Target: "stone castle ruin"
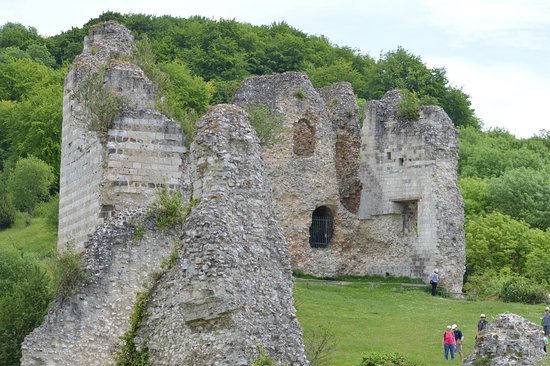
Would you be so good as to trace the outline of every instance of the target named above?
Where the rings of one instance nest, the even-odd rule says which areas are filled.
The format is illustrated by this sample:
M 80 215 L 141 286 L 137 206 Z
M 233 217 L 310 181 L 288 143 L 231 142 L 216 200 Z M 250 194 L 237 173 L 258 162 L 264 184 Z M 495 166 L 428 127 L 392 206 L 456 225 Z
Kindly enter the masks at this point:
M 465 252 L 462 201 L 457 186 L 458 137 L 452 123 L 440 107 L 421 107 L 417 122 L 397 118 L 398 92 L 389 92 L 382 100 L 368 103 L 364 125 L 360 129 L 358 107 L 350 84 L 342 83 L 316 90 L 304 73 L 290 73 L 246 79 L 238 90 L 233 104 L 213 106 L 201 119 L 189 150 L 180 126 L 156 110 L 157 89 L 139 67 L 126 60 L 135 49 L 132 33 L 113 21 L 93 26 L 84 40 L 84 52 L 76 58 L 65 80 L 60 193 L 59 249 L 72 248 L 84 253 L 85 265 L 92 278 L 76 295 L 56 300 L 43 325 L 31 333 L 23 344 L 22 365 L 112 365 L 127 329 L 136 299 L 147 295 L 145 314 L 133 340 L 138 349 L 148 349 L 149 365 L 248 365 L 258 358 L 262 349 L 279 364 L 308 365 L 293 303 L 291 268 L 320 276 L 380 274 L 425 278 L 437 266 L 451 292 L 461 292 Z M 185 201 L 198 201 L 183 224 L 169 230 L 157 228 L 147 217 L 147 207 L 155 200 L 161 186 L 182 193 Z M 125 107 L 108 129 L 93 128 L 94 114 L 92 98 L 76 98 L 92 75 L 102 75 L 102 92 L 125 97 Z M 261 104 L 283 120 L 280 138 L 272 145 L 261 146 L 245 110 Z M 146 227 L 142 239 L 136 236 L 136 221 Z

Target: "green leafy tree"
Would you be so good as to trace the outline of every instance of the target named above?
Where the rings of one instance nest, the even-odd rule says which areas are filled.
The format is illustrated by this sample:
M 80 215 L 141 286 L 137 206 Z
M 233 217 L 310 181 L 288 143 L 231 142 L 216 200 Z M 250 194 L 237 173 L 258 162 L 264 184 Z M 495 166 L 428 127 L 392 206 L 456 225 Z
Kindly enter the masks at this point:
M 459 178 L 458 185 L 464 201 L 465 216 L 470 217 L 486 213 L 489 202 L 487 196 L 487 192 L 488 180 L 486 179 L 474 177 Z
M 21 49 L 25 49 L 28 45 L 33 44 L 42 44 L 44 41 L 42 37 L 38 34 L 36 28 L 32 27 L 26 27 L 19 23 L 15 23 L 9 22 L 0 27 L 0 48 L 3 48 L 13 46 L 18 47 Z
M 52 70 L 42 64 L 27 58 L 18 59 L 10 58 L 6 62 L 0 63 L 0 99 L 7 100 L 20 100 L 24 94 L 39 86 L 47 84 L 50 80 Z
M 44 269 L 40 267 L 38 260 L 12 248 L 0 247 L 0 365 L 18 365 L 21 357 L 21 350 L 20 346 L 25 336 L 41 323 L 43 318 L 47 311 L 48 305 L 53 299 L 53 292 L 50 284 L 50 280 Z
M 10 176 L 8 183 L 8 191 L 16 208 L 21 211 L 32 212 L 38 203 L 44 200 L 48 197 L 50 187 L 53 183 L 54 175 L 51 167 L 41 160 L 35 157 L 31 156 L 29 157 L 20 159 L 17 163 L 14 171 Z
M 511 218 L 498 212 L 494 212 L 468 221 L 465 226 L 466 236 L 466 268 L 467 274 L 479 273 L 489 270 L 499 271 L 504 268 L 508 268 L 516 274 L 524 274 L 526 265 L 527 256 L 535 246 L 540 245 L 540 231 L 531 229 L 528 224 Z
M 491 179 L 487 188 L 487 197 L 490 208 L 508 215 L 518 220 L 523 220 L 535 228 L 546 229 L 550 227 L 550 168 L 541 171 L 524 168 L 519 168 L 510 170 L 500 177 Z

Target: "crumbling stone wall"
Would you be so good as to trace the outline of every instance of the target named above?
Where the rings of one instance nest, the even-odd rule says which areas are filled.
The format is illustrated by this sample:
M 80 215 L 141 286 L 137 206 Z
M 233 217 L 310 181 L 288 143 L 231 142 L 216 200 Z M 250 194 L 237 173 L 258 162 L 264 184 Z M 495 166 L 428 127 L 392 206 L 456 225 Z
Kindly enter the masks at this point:
M 355 214 L 358 212 L 362 190 L 362 186 L 359 180 L 359 157 L 361 145 L 361 138 L 359 124 L 359 111 L 353 90 L 350 83 L 345 82 L 322 88 L 318 90 L 325 103 L 329 115 L 336 133 L 335 154 L 335 165 L 339 188 L 340 200 L 343 206 L 350 212 Z
M 358 108 L 350 83 L 342 83 L 315 91 L 305 74 L 287 73 L 278 75 L 246 79 L 236 94 L 235 103 L 244 106 L 264 104 L 283 117 L 285 130 L 279 144 L 263 147 L 270 178 L 274 187 L 275 213 L 289 241 L 292 265 L 309 273 L 324 276 L 355 274 L 399 275 L 424 278 L 437 266 L 450 291 L 461 292 L 464 269 L 465 245 L 463 227 L 463 205 L 457 186 L 458 136 L 453 124 L 440 107 L 421 107 L 418 122 L 397 118 L 398 103 L 401 97 L 398 92 L 390 92 L 380 101 L 371 101 L 366 108 L 367 117 L 361 131 L 358 125 Z M 314 248 L 309 245 L 313 210 L 325 205 L 331 210 L 334 228 L 332 240 L 327 248 Z M 312 146 L 316 146 L 312 154 L 301 154 Z M 306 131 L 304 121 L 308 121 L 310 129 Z M 314 142 L 309 131 L 314 131 Z
M 156 365 L 249 365 L 259 357 L 257 345 L 264 347 L 267 353 L 281 364 L 307 365 L 299 326 L 293 304 L 291 275 L 288 250 L 283 233 L 274 219 L 270 190 L 259 148 L 259 142 L 242 109 L 232 105 L 220 105 L 211 108 L 201 120 L 191 150 L 192 177 L 194 198 L 200 199 L 200 204 L 193 209 L 184 227 L 177 264 L 164 276 L 151 295 L 146 317 L 140 330 L 140 339 L 148 346 L 150 363 Z
M 274 113 L 283 117 L 283 123 L 278 144 L 262 146 L 269 178 L 273 186 L 273 196 L 275 207 L 275 217 L 282 227 L 289 244 L 292 266 L 313 274 L 330 276 L 343 272 L 342 268 L 345 264 L 341 257 L 348 255 L 351 230 L 345 228 L 349 225 L 345 220 L 351 214 L 342 206 L 340 198 L 340 184 L 335 164 L 335 152 L 336 130 L 320 93 L 313 86 L 305 74 L 289 72 L 271 76 L 252 77 L 244 81 L 235 96 L 234 103 L 246 108 L 258 105 L 265 105 Z M 312 248 L 310 244 L 310 230 L 313 212 L 320 207 L 329 212 L 334 228 L 328 249 Z M 335 93 L 336 105 L 343 103 L 346 93 Z M 351 86 L 347 83 L 347 91 L 351 91 Z
M 156 89 L 140 68 L 126 61 L 135 49 L 133 37 L 128 29 L 112 22 L 92 26 L 85 39 L 83 53 L 76 58 L 65 80 L 61 156 L 59 229 L 58 242 L 61 250 L 70 242 L 81 251 L 86 240 L 104 220 L 117 212 L 136 205 L 145 205 L 153 200 L 160 185 L 168 185 L 173 189 L 182 186 L 185 168 L 184 157 L 185 149 L 181 127 L 153 109 L 156 101 Z M 108 129 L 105 137 L 90 128 L 92 123 L 83 104 L 78 102 L 75 97 L 86 78 L 104 69 L 104 93 L 112 92 L 124 97 L 125 107 L 122 113 Z
M 91 282 L 79 289 L 78 293 L 63 300 L 57 299 L 47 315 L 43 324 L 26 337 L 22 347 L 22 365 L 61 366 L 88 365 L 113 365 L 113 353 L 120 338 L 129 327 L 131 314 L 137 293 L 145 290 L 144 284 L 152 282 L 152 274 L 161 271 L 162 260 L 168 257 L 179 238 L 176 231 L 159 231 L 150 223 L 145 221 L 146 229 L 141 240 L 134 239 L 135 230 L 131 222 L 144 221 L 145 208 L 137 208 L 117 213 L 96 230 L 87 244 L 84 257 L 87 271 L 91 276 Z
M 465 256 L 465 241 L 463 229 L 463 203 L 457 185 L 458 135 L 451 121 L 441 108 L 433 106 L 420 107 L 418 121 L 400 119 L 397 114 L 400 97 L 398 90 L 386 94 L 382 100 L 369 102 L 366 109 L 366 119 L 362 130 L 363 141 L 362 180 L 364 189 L 359 214 L 363 219 L 383 215 L 401 219 L 401 225 L 396 225 L 392 231 L 400 233 L 405 239 L 403 245 L 409 254 L 397 261 L 392 257 L 392 267 L 401 262 L 403 267 L 396 274 L 426 278 L 434 268 L 438 268 L 450 290 L 456 293 L 461 293 Z M 378 261 L 378 267 L 383 271 L 383 262 Z M 395 269 L 386 272 L 394 273 Z

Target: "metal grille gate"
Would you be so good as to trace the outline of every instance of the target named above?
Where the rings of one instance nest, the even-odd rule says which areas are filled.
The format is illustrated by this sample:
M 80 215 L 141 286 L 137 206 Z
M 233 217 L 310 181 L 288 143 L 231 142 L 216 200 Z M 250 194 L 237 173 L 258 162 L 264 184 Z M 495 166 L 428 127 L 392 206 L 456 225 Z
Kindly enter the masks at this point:
M 332 216 L 322 216 L 312 215 L 312 222 L 310 228 L 310 234 L 309 243 L 312 248 L 328 248 L 332 235 Z

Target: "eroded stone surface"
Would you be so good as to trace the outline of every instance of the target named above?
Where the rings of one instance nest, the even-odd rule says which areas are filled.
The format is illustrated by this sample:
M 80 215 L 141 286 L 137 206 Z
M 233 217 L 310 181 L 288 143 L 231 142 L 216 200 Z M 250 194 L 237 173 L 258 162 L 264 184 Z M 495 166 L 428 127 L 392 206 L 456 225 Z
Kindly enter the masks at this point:
M 499 314 L 482 334 L 476 340 L 474 352 L 464 360 L 464 365 L 476 365 L 481 364 L 489 366 L 521 366 L 536 365 L 547 357 L 543 350 L 543 331 L 541 327 L 516 314 Z

